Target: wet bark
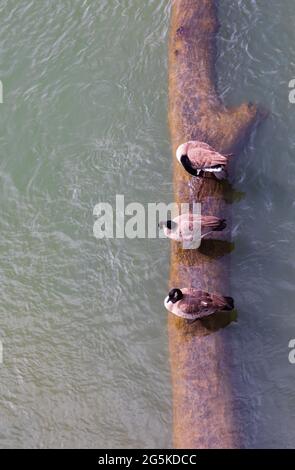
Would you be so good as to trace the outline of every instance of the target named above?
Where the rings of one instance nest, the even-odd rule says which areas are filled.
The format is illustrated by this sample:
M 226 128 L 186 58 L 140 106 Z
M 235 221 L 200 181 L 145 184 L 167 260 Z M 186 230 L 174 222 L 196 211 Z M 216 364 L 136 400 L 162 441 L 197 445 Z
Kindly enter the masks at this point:
M 175 154 L 178 145 L 189 140 L 203 140 L 222 153 L 235 153 L 234 159 L 253 127 L 266 116 L 256 105 L 246 103 L 234 108 L 227 108 L 218 96 L 215 77 L 216 35 L 218 29 L 217 4 L 216 0 L 173 0 L 172 5 L 169 45 L 169 122 L 172 146 L 174 187 L 176 203 L 198 202 L 202 204 L 202 213 L 227 219 L 228 226 L 226 230 L 203 242 L 199 250 L 183 250 L 179 243 L 171 243 L 171 262 L 170 287 L 199 287 L 206 291 L 230 295 L 230 253 L 233 248 L 230 235 L 230 222 L 231 202 L 236 196 L 229 182 L 218 182 L 214 177 L 201 179 L 191 178 L 176 161 Z M 227 328 L 236 314 L 232 313 L 218 313 L 206 319 L 191 324 L 170 314 L 168 322 L 173 394 L 174 444 L 176 448 L 231 448 L 243 446 L 243 431 L 237 418 L 231 381 L 230 360 L 231 354 Z M 230 165 L 230 177 L 233 172 L 234 163 Z

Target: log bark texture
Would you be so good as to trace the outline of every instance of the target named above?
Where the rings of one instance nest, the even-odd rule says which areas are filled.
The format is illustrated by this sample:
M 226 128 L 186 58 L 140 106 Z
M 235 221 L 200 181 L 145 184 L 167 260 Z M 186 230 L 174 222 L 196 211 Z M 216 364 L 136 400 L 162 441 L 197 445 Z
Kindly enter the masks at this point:
M 173 0 L 172 4 L 169 43 L 169 122 L 172 144 L 174 189 L 176 203 L 198 202 L 202 203 L 202 213 L 228 219 L 228 228 L 223 232 L 219 232 L 210 240 L 205 240 L 198 250 L 183 250 L 180 244 L 173 242 L 171 246 L 171 262 L 170 287 L 198 287 L 207 291 L 230 295 L 230 253 L 233 248 L 230 237 L 230 212 L 235 193 L 228 182 L 218 182 L 214 177 L 201 179 L 193 178 L 184 171 L 175 158 L 176 149 L 180 144 L 189 140 L 203 140 L 222 153 L 235 153 L 233 160 L 252 129 L 265 115 L 256 105 L 245 103 L 235 108 L 227 108 L 218 96 L 215 73 L 216 47 L 216 34 L 218 30 L 217 2 L 213 0 Z M 173 395 L 173 412 L 174 444 L 175 448 L 243 448 L 243 430 L 239 419 L 237 419 L 230 372 L 230 347 L 228 335 L 228 327 L 234 315 L 218 313 L 211 317 L 191 324 L 170 314 L 168 323 Z M 231 164 L 230 174 L 234 171 Z

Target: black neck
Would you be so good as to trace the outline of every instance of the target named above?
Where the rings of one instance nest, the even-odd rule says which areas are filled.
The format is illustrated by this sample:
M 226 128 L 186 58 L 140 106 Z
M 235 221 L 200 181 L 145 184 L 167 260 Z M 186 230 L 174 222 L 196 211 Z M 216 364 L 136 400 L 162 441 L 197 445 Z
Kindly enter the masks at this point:
M 192 165 L 187 155 L 182 155 L 180 159 L 181 163 L 187 172 L 193 176 L 198 176 L 198 171 L 192 167 Z
M 168 229 L 173 231 L 174 230 L 177 228 L 177 223 L 173 221 L 169 220 L 171 221 L 167 221 L 167 227 Z

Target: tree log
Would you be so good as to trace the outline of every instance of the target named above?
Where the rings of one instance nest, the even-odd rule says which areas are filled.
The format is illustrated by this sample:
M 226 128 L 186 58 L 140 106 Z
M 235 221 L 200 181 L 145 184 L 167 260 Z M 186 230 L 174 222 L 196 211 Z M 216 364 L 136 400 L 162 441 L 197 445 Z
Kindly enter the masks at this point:
M 230 205 L 236 194 L 228 182 L 219 182 L 213 177 L 193 178 L 184 171 L 175 158 L 176 149 L 180 144 L 189 140 L 200 140 L 208 143 L 223 154 L 235 153 L 234 159 L 253 127 L 264 118 L 265 113 L 255 105 L 246 103 L 234 108 L 226 108 L 217 93 L 215 75 L 216 45 L 216 33 L 218 29 L 217 8 L 215 0 L 173 0 L 169 41 L 169 122 L 172 145 L 175 202 L 180 203 L 202 203 L 202 213 L 214 215 L 227 220 L 227 229 L 214 235 L 211 239 L 204 240 L 198 250 L 185 250 L 176 241 L 171 244 L 171 261 L 170 287 L 198 287 L 206 291 L 230 295 L 229 257 L 233 246 L 230 240 Z M 227 327 L 233 319 L 233 314 L 219 312 L 205 319 L 192 323 L 169 314 L 168 324 L 173 396 L 173 417 L 174 447 L 179 448 L 232 448 L 243 447 L 243 431 L 236 418 L 230 374 L 230 347 Z M 229 170 L 233 174 L 232 163 Z

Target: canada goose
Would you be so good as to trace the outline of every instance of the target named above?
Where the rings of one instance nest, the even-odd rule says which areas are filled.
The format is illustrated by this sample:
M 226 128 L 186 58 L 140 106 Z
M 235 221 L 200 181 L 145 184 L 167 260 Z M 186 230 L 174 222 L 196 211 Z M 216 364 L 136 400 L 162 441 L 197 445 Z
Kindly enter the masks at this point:
M 196 233 L 200 233 L 200 238 L 203 238 L 211 233 L 215 231 L 221 231 L 226 228 L 226 220 L 214 216 L 189 213 L 178 215 L 174 220 L 168 220 L 165 222 L 160 222 L 159 227 L 163 229 L 165 235 L 169 238 L 176 241 L 183 242 L 192 241 L 196 235 Z
M 172 288 L 165 299 L 164 304 L 167 310 L 177 316 L 185 319 L 192 320 L 200 319 L 210 315 L 218 311 L 231 311 L 234 307 L 234 300 L 230 297 L 226 297 L 216 294 L 210 294 L 204 291 L 193 288 Z
M 198 141 L 188 141 L 178 147 L 176 154 L 178 160 L 187 172 L 193 176 L 203 177 L 205 172 L 211 172 L 219 179 L 223 179 L 227 177 L 227 171 L 228 157 L 231 155 L 222 155 L 206 143 Z

